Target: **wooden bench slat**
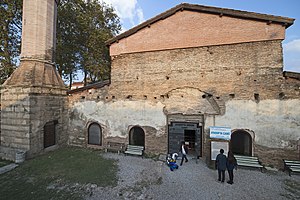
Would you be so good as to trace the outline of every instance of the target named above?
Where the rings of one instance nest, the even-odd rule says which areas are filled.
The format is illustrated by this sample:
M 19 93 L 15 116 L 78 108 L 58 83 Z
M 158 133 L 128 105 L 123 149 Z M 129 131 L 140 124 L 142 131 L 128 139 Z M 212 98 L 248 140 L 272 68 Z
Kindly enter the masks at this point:
M 109 142 L 111 141 L 107 142 L 107 144 L 105 148 L 105 152 L 107 152 L 109 150 L 117 151 L 118 153 L 119 155 L 119 153 L 124 151 L 125 145 L 124 143 L 114 142 Z
M 143 146 L 127 145 L 127 147 L 125 153 L 126 154 L 138 155 L 143 156 L 144 147 Z
M 299 170 L 300 170 L 300 167 L 296 167 L 293 166 L 289 168 L 294 171 Z
M 300 161 L 296 160 L 295 161 L 291 160 L 284 160 L 283 158 L 284 166 L 284 170 L 288 169 L 289 175 L 290 176 L 291 176 L 291 172 L 300 172 Z
M 296 160 L 284 160 L 284 162 L 289 163 L 287 162 L 296 163 L 300 163 L 300 161 Z
M 259 159 L 257 157 L 249 156 L 245 156 L 235 155 L 236 161 L 237 159 L 237 164 L 238 166 L 247 167 L 251 167 L 260 168 L 261 170 L 262 172 L 262 170 L 264 167 L 264 166 L 260 164 Z
M 257 164 L 244 163 L 240 163 L 240 164 L 237 165 L 240 166 L 244 166 L 255 167 L 259 167 L 259 168 L 264 166 Z

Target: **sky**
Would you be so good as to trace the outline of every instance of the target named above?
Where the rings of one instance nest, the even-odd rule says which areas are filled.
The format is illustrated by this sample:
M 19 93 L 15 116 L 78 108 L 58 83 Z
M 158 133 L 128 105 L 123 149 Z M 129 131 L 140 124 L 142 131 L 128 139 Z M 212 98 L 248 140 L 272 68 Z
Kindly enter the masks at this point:
M 149 19 L 154 17 L 167 10 L 181 3 L 187 3 L 218 7 L 259 13 L 294 18 L 295 20 L 294 24 L 287 29 L 286 30 L 286 37 L 283 43 L 284 71 L 300 72 L 300 0 L 187 0 L 183 1 L 177 0 L 99 0 L 113 6 L 120 19 L 122 26 L 122 32 L 128 30 Z

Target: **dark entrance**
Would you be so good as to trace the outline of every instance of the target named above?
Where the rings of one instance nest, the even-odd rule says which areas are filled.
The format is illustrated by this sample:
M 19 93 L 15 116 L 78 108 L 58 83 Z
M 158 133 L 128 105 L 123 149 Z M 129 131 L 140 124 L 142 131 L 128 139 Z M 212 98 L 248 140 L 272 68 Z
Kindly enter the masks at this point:
M 195 154 L 195 150 L 196 136 L 196 131 L 194 130 L 184 130 L 184 141 L 188 144 L 189 152 L 190 153 Z
M 247 132 L 243 130 L 236 130 L 238 131 L 234 131 L 231 135 L 230 146 L 231 151 L 235 154 L 240 155 L 251 156 L 252 154 L 252 139 L 251 135 Z
M 132 128 L 131 127 L 129 134 L 129 144 L 132 145 L 141 146 L 145 146 L 145 135 L 144 130 L 140 127 L 136 126 Z
M 88 144 L 99 145 L 101 145 L 102 141 L 102 131 L 100 126 L 96 123 L 93 123 L 89 126 L 88 131 Z
M 55 126 L 57 123 L 57 121 L 53 121 L 51 122 L 47 122 L 44 127 L 44 148 L 45 148 L 55 145 L 56 138 L 55 133 Z
M 189 154 L 191 154 L 197 156 L 197 157 L 202 156 L 202 147 L 201 149 L 202 143 L 202 127 L 198 126 L 198 124 L 196 123 L 192 123 L 182 122 L 184 123 L 178 122 L 172 122 L 170 126 L 169 124 L 168 131 L 169 129 L 168 143 L 168 153 L 172 153 L 177 152 L 179 151 L 181 142 L 184 141 L 188 146 L 189 150 Z

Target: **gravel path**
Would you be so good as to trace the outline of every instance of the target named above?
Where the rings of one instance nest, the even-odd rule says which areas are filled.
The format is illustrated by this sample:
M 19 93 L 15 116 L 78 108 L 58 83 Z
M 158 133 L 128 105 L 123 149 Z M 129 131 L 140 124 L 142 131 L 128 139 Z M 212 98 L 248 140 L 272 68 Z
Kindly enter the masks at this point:
M 195 160 L 190 159 L 189 162 L 183 164 L 178 170 L 171 172 L 164 162 L 159 161 L 155 161 L 151 159 L 142 159 L 141 157 L 127 156 L 110 153 L 105 153 L 103 157 L 119 160 L 119 170 L 118 174 L 119 178 L 118 186 L 114 187 L 94 187 L 92 193 L 87 199 L 91 200 L 106 199 L 158 199 L 174 200 L 179 199 L 203 199 L 207 200 L 212 199 L 233 200 L 237 199 L 250 200 L 261 200 L 266 199 L 270 200 L 283 199 L 300 199 L 300 175 L 293 175 L 290 178 L 287 173 L 279 172 L 269 172 L 262 173 L 258 170 L 240 169 L 234 172 L 234 184 L 230 185 L 226 183 L 221 183 L 217 181 L 217 171 L 208 168 L 205 163 L 201 160 L 196 164 Z M 228 178 L 227 172 L 225 177 Z

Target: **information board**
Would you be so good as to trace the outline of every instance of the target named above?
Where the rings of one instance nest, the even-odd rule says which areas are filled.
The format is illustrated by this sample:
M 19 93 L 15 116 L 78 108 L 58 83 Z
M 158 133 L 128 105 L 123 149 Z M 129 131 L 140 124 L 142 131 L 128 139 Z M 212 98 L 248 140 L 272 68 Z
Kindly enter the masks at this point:
M 228 127 L 213 126 L 209 127 L 210 129 L 210 138 L 215 138 L 219 139 L 230 140 L 231 136 L 231 129 L 232 128 Z
M 229 143 L 227 142 L 211 141 L 211 160 L 216 160 L 216 156 L 220 153 L 220 149 L 223 149 L 224 151 L 224 155 L 226 155 L 227 156 L 229 148 Z

